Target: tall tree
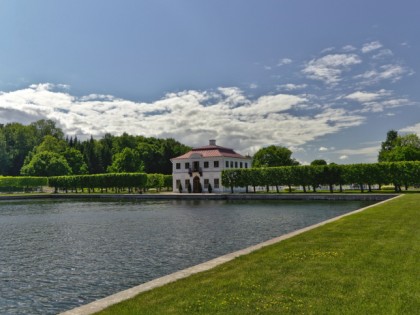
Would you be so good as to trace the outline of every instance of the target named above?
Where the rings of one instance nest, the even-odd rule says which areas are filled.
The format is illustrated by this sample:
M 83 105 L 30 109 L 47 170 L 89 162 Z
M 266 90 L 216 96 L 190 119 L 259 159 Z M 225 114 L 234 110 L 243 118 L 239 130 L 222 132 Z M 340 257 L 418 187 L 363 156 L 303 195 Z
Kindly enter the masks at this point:
M 7 172 L 9 167 L 10 159 L 7 149 L 6 139 L 3 132 L 3 128 L 0 128 L 0 175 L 5 175 Z
M 129 172 L 142 172 L 144 168 L 142 162 L 139 157 L 138 153 L 134 150 L 126 147 L 123 151 L 114 155 L 112 165 L 108 167 L 108 172 L 114 173 Z
M 52 120 L 48 120 L 42 119 L 30 124 L 30 127 L 33 128 L 35 135 L 38 139 L 42 139 L 47 135 L 49 135 L 61 140 L 64 138 L 64 134 L 62 130 L 58 127 L 57 127 L 55 122 Z
M 378 156 L 378 161 L 381 162 L 414 161 L 420 161 L 420 139 L 416 134 L 398 135 L 397 131 L 392 130 L 387 133 L 387 137 L 386 141 L 382 142 L 381 149 Z
M 56 176 L 67 175 L 71 174 L 71 169 L 66 160 L 63 156 L 57 153 L 53 152 L 43 151 L 34 155 L 30 162 L 22 167 L 21 171 L 21 175 L 30 176 Z
M 253 158 L 253 167 L 265 167 L 286 166 L 291 166 L 300 164 L 296 160 L 291 157 L 292 151 L 284 147 L 280 146 L 271 145 L 271 146 L 263 148 L 257 151 Z

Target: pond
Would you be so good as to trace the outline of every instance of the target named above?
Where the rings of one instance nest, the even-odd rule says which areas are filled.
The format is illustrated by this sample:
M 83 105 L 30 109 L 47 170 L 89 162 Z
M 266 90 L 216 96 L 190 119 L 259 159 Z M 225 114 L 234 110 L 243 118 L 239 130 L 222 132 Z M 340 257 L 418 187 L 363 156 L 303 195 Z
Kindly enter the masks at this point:
M 347 202 L 252 201 L 98 201 L 35 200 L 29 201 L 0 201 L 0 314 L 55 314 L 171 273 L 304 227 L 368 205 L 373 202 L 359 201 Z

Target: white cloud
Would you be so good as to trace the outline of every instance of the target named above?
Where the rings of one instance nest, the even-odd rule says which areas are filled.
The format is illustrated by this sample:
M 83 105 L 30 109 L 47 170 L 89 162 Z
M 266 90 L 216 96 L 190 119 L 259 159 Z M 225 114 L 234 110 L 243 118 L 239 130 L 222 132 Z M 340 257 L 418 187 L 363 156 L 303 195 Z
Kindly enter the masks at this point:
M 328 148 L 324 147 L 320 147 L 319 150 L 319 151 L 323 152 L 328 151 Z
M 283 58 L 281 59 L 280 59 L 277 65 L 277 66 L 281 66 L 289 64 L 293 62 L 293 60 L 289 58 Z
M 351 45 L 345 45 L 347 46 L 343 46 L 342 49 L 344 52 L 349 52 L 357 50 L 355 49 L 357 48 Z
M 348 155 L 342 155 L 338 158 L 341 160 L 345 160 L 349 158 Z
M 354 54 L 330 54 L 332 55 L 327 55 L 318 59 L 314 59 L 308 62 L 302 72 L 307 75 L 311 79 L 320 80 L 328 84 L 334 85 L 341 81 L 341 76 L 343 72 L 351 66 L 358 64 L 362 62 L 358 55 Z
M 289 84 L 278 85 L 277 88 L 279 90 L 291 91 L 301 89 L 303 89 L 307 87 L 307 84 L 293 84 L 289 83 Z
M 391 95 L 390 94 L 390 93 L 383 89 L 375 93 L 369 92 L 357 91 L 346 96 L 343 98 L 362 103 L 374 101 L 385 96 Z
M 420 136 L 420 123 L 415 124 L 410 126 L 408 126 L 399 130 L 401 132 L 414 133 Z
M 381 49 L 378 53 L 372 56 L 373 59 L 383 59 L 388 57 L 393 56 L 393 52 L 389 49 Z
M 370 70 L 360 75 L 355 76 L 356 79 L 363 79 L 362 84 L 375 84 L 383 80 L 388 80 L 394 82 L 401 80 L 405 74 L 411 75 L 412 72 L 405 68 L 399 65 L 393 64 L 388 64 L 380 67 L 379 70 Z
M 378 143 L 378 145 L 367 147 L 355 149 L 347 149 L 337 150 L 336 153 L 345 156 L 349 157 L 350 156 L 361 155 L 369 157 L 377 157 L 378 153 L 380 149 L 380 145 Z
M 361 50 L 364 53 L 368 53 L 372 51 L 376 50 L 382 47 L 382 44 L 378 41 L 374 41 L 369 43 L 364 44 Z
M 90 136 L 99 137 L 108 132 L 116 135 L 126 133 L 157 137 L 172 137 L 188 145 L 201 145 L 211 138 L 217 138 L 218 142 L 237 148 L 240 152 L 251 153 L 268 143 L 278 144 L 290 147 L 298 147 L 319 137 L 339 132 L 344 129 L 362 124 L 364 120 L 363 116 L 352 114 L 343 109 L 320 108 L 315 115 L 299 116 L 293 113 L 292 109 L 305 105 L 308 100 L 302 97 L 284 94 L 266 95 L 256 99 L 249 99 L 237 87 L 221 88 L 215 91 L 185 91 L 177 93 L 170 93 L 161 99 L 151 103 L 137 102 L 95 94 L 79 98 L 71 95 L 66 91 L 56 91 L 55 86 L 48 84 L 37 84 L 25 89 L 0 93 L 0 110 L 2 123 L 16 121 L 25 123 L 43 118 L 55 120 L 67 135 L 76 135 L 81 138 Z
M 258 87 L 258 85 L 254 83 L 251 83 L 249 86 L 250 89 L 257 89 Z
M 359 112 L 381 112 L 387 109 L 389 109 L 403 106 L 407 106 L 413 104 L 409 99 L 405 98 L 394 98 L 391 92 L 384 89 L 382 89 L 376 92 L 367 92 L 359 91 L 349 94 L 343 98 L 349 100 L 358 102 L 363 104 L 364 108 Z

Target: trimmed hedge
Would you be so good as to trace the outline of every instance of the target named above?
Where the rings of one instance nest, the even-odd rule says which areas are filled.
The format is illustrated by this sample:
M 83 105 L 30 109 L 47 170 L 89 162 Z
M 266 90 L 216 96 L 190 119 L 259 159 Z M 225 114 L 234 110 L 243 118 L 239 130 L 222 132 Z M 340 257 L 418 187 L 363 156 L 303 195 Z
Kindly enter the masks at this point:
M 47 186 L 48 184 L 48 178 L 46 177 L 35 177 L 17 176 L 15 177 L 9 176 L 5 177 L 0 177 L 0 188 L 9 189 L 14 188 L 18 188 L 31 189 L 37 187 Z
M 290 191 L 293 186 L 302 186 L 305 192 L 309 186 L 314 192 L 318 186 L 323 185 L 329 186 L 330 192 L 333 192 L 333 186 L 337 184 L 342 191 L 342 185 L 357 184 L 363 193 L 365 185 L 370 192 L 372 185 L 387 185 L 392 184 L 397 192 L 401 191 L 402 186 L 406 187 L 420 184 L 420 161 L 408 161 L 406 162 L 399 162 L 360 164 L 338 165 L 334 164 L 322 166 L 290 166 L 266 168 L 236 169 L 224 170 L 222 173 L 222 186 L 230 187 L 232 192 L 234 187 L 244 187 L 253 186 L 255 191 L 255 186 L 266 186 L 268 191 L 268 186 L 276 186 L 279 192 L 279 186 L 288 186 Z
M 59 189 L 65 190 L 66 192 L 70 189 L 77 192 L 79 188 L 83 192 L 85 188 L 89 192 L 93 192 L 97 189 L 104 190 L 113 189 L 118 192 L 126 188 L 130 193 L 135 189 L 141 190 L 146 188 L 147 180 L 147 174 L 141 173 L 108 173 L 106 174 L 82 175 L 49 177 L 49 186 L 54 187 L 56 192 Z
M 130 192 L 136 191 L 140 192 L 150 188 L 156 188 L 159 192 L 163 187 L 172 188 L 172 175 L 136 173 L 106 173 L 108 174 L 85 175 L 63 176 L 49 177 L 49 186 L 54 187 L 56 192 L 60 189 L 65 191 L 72 190 L 77 192 L 79 189 L 83 192 L 85 188 L 89 192 L 93 192 L 97 189 L 104 190 L 112 189 L 117 192 L 126 189 Z

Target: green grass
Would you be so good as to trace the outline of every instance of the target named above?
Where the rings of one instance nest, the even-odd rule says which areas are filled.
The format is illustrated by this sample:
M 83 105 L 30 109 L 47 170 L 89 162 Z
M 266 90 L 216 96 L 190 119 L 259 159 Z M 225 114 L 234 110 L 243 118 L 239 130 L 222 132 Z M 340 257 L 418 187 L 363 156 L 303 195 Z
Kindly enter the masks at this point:
M 397 199 L 342 219 L 239 258 L 213 269 L 144 293 L 132 299 L 113 306 L 100 313 L 105 314 L 388 314 L 420 314 L 420 195 L 406 195 Z

